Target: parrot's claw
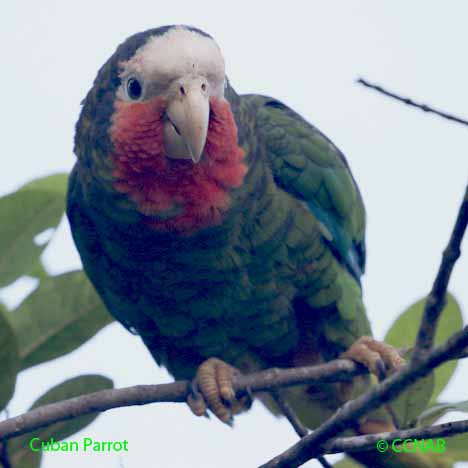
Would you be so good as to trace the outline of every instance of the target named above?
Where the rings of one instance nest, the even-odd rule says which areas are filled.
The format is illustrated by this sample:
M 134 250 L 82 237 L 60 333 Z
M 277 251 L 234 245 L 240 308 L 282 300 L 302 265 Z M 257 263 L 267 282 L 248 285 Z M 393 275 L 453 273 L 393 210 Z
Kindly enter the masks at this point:
M 397 349 L 385 343 L 376 340 L 369 336 L 363 336 L 356 341 L 352 345 L 347 351 L 343 353 L 340 357 L 350 359 L 363 365 L 367 368 L 382 381 L 386 376 L 399 370 L 407 363 L 403 359 Z
M 190 385 L 190 392 L 187 398 L 187 403 L 192 412 L 197 416 L 203 416 L 210 417 L 207 411 L 207 407 L 204 399 L 202 395 L 199 391 L 197 387 L 196 383 L 192 382 Z
M 233 415 L 249 408 L 252 402 L 250 395 L 237 399 L 232 385 L 232 381 L 234 377 L 240 374 L 238 370 L 219 359 L 215 358 L 209 358 L 200 365 L 198 369 L 194 380 L 192 384 L 191 392 L 187 399 L 188 406 L 195 415 L 200 416 L 207 414 L 207 409 L 211 410 L 216 417 L 228 425 L 232 425 L 233 421 Z

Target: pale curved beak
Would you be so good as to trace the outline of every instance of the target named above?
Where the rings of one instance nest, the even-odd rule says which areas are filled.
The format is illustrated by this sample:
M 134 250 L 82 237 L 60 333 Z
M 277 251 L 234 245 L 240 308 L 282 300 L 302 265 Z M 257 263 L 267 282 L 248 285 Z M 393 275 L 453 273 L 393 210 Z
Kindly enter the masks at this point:
M 164 146 L 168 157 L 179 159 L 190 159 L 195 163 L 199 162 L 203 153 L 207 135 L 210 109 L 208 95 L 206 91 L 206 85 L 202 79 L 197 78 L 180 86 L 178 96 L 169 102 L 166 110 L 167 120 L 164 125 Z

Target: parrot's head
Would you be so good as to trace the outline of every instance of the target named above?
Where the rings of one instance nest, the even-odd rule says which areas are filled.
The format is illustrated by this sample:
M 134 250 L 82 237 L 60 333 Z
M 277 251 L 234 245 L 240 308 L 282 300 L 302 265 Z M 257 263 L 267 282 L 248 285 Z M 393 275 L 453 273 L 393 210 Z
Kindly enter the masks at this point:
M 230 102 L 224 97 L 227 84 L 224 60 L 218 46 L 210 36 L 195 28 L 184 26 L 167 26 L 137 34 L 127 39 L 101 69 L 86 99 L 77 127 L 75 150 L 82 164 L 92 175 L 90 179 L 124 197 L 140 214 L 143 222 L 155 229 L 188 232 L 219 223 L 231 200 L 230 192 L 242 184 L 246 169 L 243 150 L 239 146 L 237 128 Z

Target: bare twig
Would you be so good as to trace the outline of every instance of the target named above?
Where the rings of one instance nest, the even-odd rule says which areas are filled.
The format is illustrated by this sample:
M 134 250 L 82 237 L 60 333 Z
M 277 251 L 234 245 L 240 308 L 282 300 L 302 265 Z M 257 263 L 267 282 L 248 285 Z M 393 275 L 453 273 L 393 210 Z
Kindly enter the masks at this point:
M 300 438 L 308 434 L 308 429 L 301 423 L 292 409 L 287 402 L 283 397 L 280 389 L 273 389 L 270 393 L 283 414 L 288 420 Z
M 151 385 L 140 385 L 119 389 L 104 390 L 77 397 L 59 402 L 42 406 L 15 417 L 10 418 L 0 423 L 0 441 L 14 437 L 57 422 L 96 412 L 102 412 L 117 407 L 148 404 L 154 402 L 179 402 L 184 401 L 189 389 L 189 384 L 186 380 L 169 384 Z
M 4 441 L 0 441 L 0 466 L 3 468 L 12 468 L 9 458 L 8 453 L 7 441 L 6 440 Z
M 425 112 L 432 113 L 437 115 L 445 119 L 459 123 L 463 125 L 468 125 L 468 121 L 466 120 L 436 109 L 432 107 L 425 104 L 416 103 L 416 102 L 409 98 L 401 96 L 389 91 L 378 85 L 373 84 L 362 78 L 357 79 L 357 83 L 361 84 L 380 93 L 404 103 L 405 104 L 410 106 L 415 107 Z
M 462 240 L 468 224 L 468 185 L 463 200 L 460 207 L 454 228 L 447 246 L 443 253 L 442 260 L 435 280 L 431 291 L 425 303 L 425 307 L 414 350 L 412 354 L 412 361 L 417 362 L 433 345 L 434 338 L 439 318 L 446 302 L 446 295 L 448 283 L 455 263 L 460 256 L 460 248 Z
M 291 386 L 314 382 L 316 383 L 348 380 L 356 376 L 368 373 L 365 368 L 348 359 L 336 359 L 320 365 L 283 369 L 273 368 L 248 375 L 244 375 L 238 378 L 233 384 L 235 391 L 242 391 L 246 388 L 250 388 L 253 391 L 261 391 L 270 390 L 274 388 Z
M 366 414 L 398 396 L 403 390 L 419 379 L 430 373 L 434 368 L 452 358 L 468 345 L 468 326 L 461 331 L 453 335 L 448 341 L 425 356 L 416 364 L 410 364 L 364 394 L 355 399 L 344 404 L 336 413 L 313 432 L 303 437 L 298 443 L 265 464 L 260 468 L 297 468 L 307 461 L 324 453 L 323 444 L 350 426 L 352 422 L 360 418 Z
M 276 403 L 283 414 L 288 420 L 300 438 L 308 434 L 308 430 L 299 420 L 287 401 L 283 398 L 282 394 L 281 389 L 274 389 L 270 391 L 270 392 Z M 333 468 L 323 456 L 322 456 L 317 458 L 318 462 L 322 465 L 323 468 Z
M 11 464 L 9 459 L 8 448 L 8 441 L 6 440 L 0 440 L 0 467 L 5 468 L 11 468 Z M 3 408 L 5 409 L 1 412 L 4 413 L 6 418 L 10 417 L 9 416 L 9 412 L 8 408 Z
M 452 422 L 432 426 L 415 428 L 390 432 L 370 434 L 361 436 L 338 438 L 333 439 L 323 445 L 324 452 L 330 454 L 334 453 L 362 451 L 376 448 L 376 443 L 381 440 L 389 442 L 397 441 L 400 443 L 407 439 L 428 439 L 448 437 L 463 433 L 468 432 L 468 420 Z
M 327 460 L 324 456 L 319 456 L 321 457 L 317 457 L 318 462 L 321 464 L 323 468 L 333 468 L 333 467 Z

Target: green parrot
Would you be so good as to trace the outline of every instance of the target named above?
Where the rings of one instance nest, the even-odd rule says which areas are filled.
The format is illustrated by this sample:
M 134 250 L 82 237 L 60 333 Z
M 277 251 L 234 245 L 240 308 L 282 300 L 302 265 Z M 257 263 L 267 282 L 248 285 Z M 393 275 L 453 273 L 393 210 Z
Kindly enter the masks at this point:
M 187 403 L 197 416 L 209 409 L 224 423 L 249 406 L 247 399 L 235 400 L 231 379 L 239 372 L 246 373 L 272 367 L 311 365 L 346 355 L 368 367 L 375 374 L 394 371 L 405 363 L 394 349 L 371 338 L 371 330 L 362 299 L 360 280 L 365 268 L 365 211 L 361 195 L 343 154 L 327 137 L 280 101 L 259 95 L 237 95 L 227 80 L 222 53 L 212 37 L 196 28 L 179 25 L 148 30 L 129 37 L 103 66 L 85 100 L 76 128 L 75 147 L 77 161 L 70 176 L 67 211 L 74 239 L 87 274 L 112 315 L 130 331 L 139 335 L 158 364 L 165 366 L 176 379 L 193 379 L 194 391 Z M 313 429 L 335 411 L 349 393 L 334 383 L 326 387 L 302 386 L 284 390 L 283 396 L 306 426 Z M 370 452 L 352 455 L 370 467 L 430 466 L 427 461 L 404 465 L 413 455 Z M 382 409 L 355 424 L 354 433 L 377 432 L 394 429 L 390 416 Z M 273 401 L 263 394 L 262 401 L 275 415 L 279 412 Z M 366 377 L 354 385 L 360 392 L 367 384 Z

